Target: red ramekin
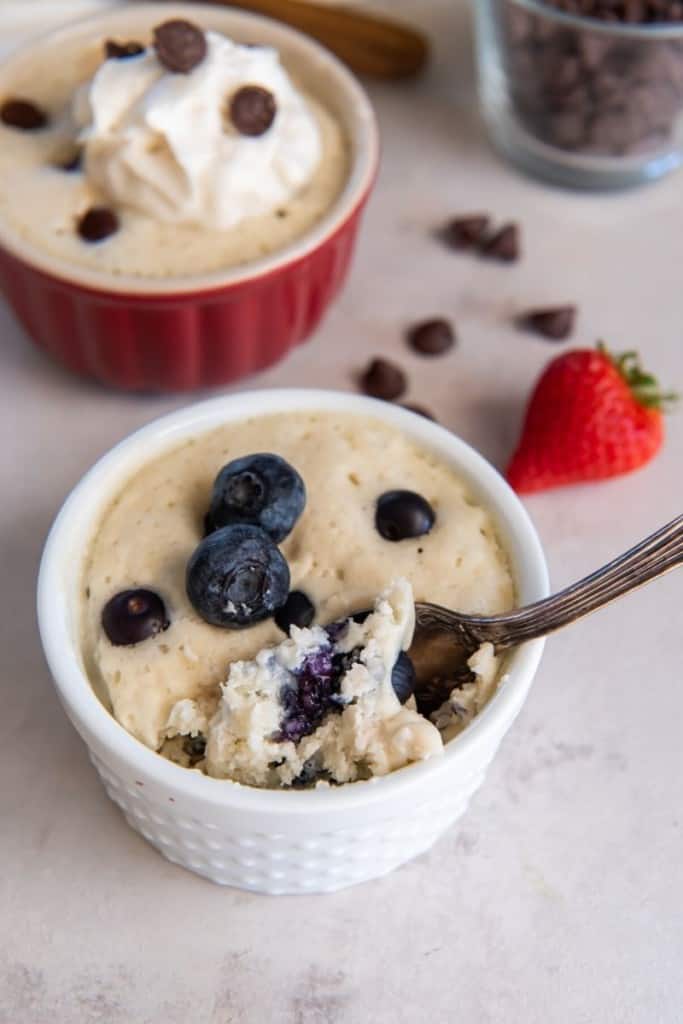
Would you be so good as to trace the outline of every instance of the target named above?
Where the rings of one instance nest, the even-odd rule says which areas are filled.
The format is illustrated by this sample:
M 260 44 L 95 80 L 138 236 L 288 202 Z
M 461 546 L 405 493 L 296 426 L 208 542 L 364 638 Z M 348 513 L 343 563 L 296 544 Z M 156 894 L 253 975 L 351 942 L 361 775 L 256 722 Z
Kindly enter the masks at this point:
M 243 41 L 257 41 L 276 47 L 303 87 L 317 96 L 340 121 L 349 141 L 350 165 L 346 186 L 326 215 L 302 237 L 282 250 L 241 267 L 201 275 L 158 279 L 107 274 L 66 264 L 25 241 L 8 225 L 0 223 L 0 289 L 35 343 L 71 370 L 114 387 L 143 391 L 192 390 L 223 385 L 273 364 L 313 331 L 344 282 L 352 255 L 360 217 L 375 180 L 378 160 L 378 135 L 374 114 L 364 91 L 345 67 L 317 43 L 277 22 L 235 10 L 207 6 L 147 4 L 116 9 L 62 28 L 20 50 L 0 67 L 0 97 L 12 94 L 12 82 L 26 60 L 32 61 L 40 50 L 58 48 L 62 40 L 90 42 L 98 38 L 147 36 L 156 23 L 179 16 Z

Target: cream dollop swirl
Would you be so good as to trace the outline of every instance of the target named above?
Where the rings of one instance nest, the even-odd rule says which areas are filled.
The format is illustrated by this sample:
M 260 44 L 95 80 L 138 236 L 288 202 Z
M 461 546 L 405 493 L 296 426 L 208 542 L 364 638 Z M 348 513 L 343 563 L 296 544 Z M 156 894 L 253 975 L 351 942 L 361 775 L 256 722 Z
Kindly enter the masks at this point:
M 268 212 L 287 202 L 310 181 L 320 160 L 322 144 L 316 118 L 280 63 L 278 53 L 273 48 L 242 46 L 214 32 L 207 32 L 207 57 L 189 74 L 174 74 L 164 69 L 151 47 L 137 57 L 106 60 L 74 97 L 72 113 L 85 154 L 85 171 L 89 180 L 113 202 L 136 209 L 159 221 L 196 224 L 208 228 L 227 229 L 250 217 Z M 261 137 L 240 135 L 228 117 L 229 98 L 244 85 L 258 85 L 274 93 L 278 109 L 273 124 Z

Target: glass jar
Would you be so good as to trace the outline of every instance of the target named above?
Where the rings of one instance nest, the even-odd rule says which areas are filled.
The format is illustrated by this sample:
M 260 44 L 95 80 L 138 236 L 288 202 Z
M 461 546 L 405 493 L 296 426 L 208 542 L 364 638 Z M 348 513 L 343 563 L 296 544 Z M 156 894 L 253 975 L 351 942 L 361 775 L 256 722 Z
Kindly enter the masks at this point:
M 494 144 L 515 163 L 531 173 L 561 185 L 591 189 L 624 187 L 659 178 L 683 163 L 683 23 L 638 25 L 604 21 L 563 13 L 537 0 L 475 0 L 480 97 L 484 113 Z

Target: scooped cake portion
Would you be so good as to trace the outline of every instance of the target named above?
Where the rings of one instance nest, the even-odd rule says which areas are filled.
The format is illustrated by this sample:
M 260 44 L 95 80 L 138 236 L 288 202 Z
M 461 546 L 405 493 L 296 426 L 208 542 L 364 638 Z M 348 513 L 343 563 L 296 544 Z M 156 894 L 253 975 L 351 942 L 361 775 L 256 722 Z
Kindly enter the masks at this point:
M 309 780 L 328 779 L 339 783 L 386 772 L 440 752 L 443 746 L 438 729 L 415 710 L 401 704 L 401 682 L 405 682 L 410 697 L 410 669 L 394 688 L 391 676 L 401 676 L 404 661 L 401 657 L 413 638 L 414 608 L 411 587 L 406 581 L 399 581 L 377 599 L 374 610 L 361 623 L 351 619 L 325 627 L 291 628 L 291 637 L 274 647 L 262 650 L 253 661 L 232 664 L 215 716 L 206 724 L 206 773 L 257 786 L 303 784 Z M 171 727 L 175 719 L 175 708 L 170 714 Z
M 489 644 L 474 654 L 468 672 L 439 681 L 440 700 L 418 686 L 410 654 L 416 600 L 428 600 L 471 613 L 492 614 L 512 607 L 514 592 L 509 566 L 490 516 L 447 462 L 391 425 L 359 414 L 317 411 L 266 415 L 224 425 L 151 458 L 126 482 L 103 514 L 90 548 L 83 579 L 83 657 L 93 685 L 123 727 L 145 744 L 183 766 L 246 785 L 276 787 L 350 783 L 388 773 L 411 762 L 438 755 L 484 705 L 496 688 L 501 666 Z

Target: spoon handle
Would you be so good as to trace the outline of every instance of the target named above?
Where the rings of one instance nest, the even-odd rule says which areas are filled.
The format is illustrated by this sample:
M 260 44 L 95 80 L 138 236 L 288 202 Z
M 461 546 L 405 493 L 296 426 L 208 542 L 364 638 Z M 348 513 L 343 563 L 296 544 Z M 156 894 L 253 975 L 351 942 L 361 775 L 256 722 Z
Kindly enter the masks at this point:
M 489 640 L 498 649 L 504 649 L 534 638 L 546 635 L 571 623 L 683 563 L 683 515 L 679 515 L 671 522 L 597 571 L 552 596 L 512 612 L 488 617 L 456 615 L 451 626 L 475 645 Z M 443 619 L 442 626 L 448 628 Z
M 304 0 L 212 0 L 220 4 L 227 4 L 271 16 L 296 28 L 318 40 L 358 73 L 384 78 L 399 78 L 414 75 L 423 68 L 428 58 L 428 44 L 423 34 L 392 19 L 341 6 L 322 4 Z

